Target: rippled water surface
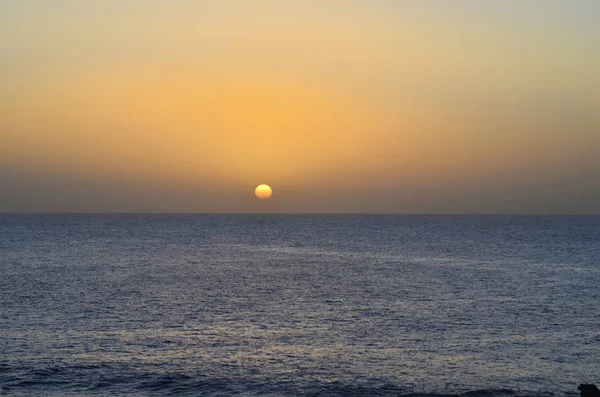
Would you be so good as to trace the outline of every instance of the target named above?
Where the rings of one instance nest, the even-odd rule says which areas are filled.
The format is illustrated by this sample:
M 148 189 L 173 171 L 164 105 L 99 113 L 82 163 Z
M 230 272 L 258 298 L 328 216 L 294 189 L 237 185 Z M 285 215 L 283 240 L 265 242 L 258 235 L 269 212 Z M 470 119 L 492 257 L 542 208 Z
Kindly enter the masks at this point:
M 457 395 L 474 396 L 575 396 L 577 383 L 600 381 L 600 217 L 544 217 L 233 215 L 0 215 L 0 395 L 67 395 L 338 396 Z

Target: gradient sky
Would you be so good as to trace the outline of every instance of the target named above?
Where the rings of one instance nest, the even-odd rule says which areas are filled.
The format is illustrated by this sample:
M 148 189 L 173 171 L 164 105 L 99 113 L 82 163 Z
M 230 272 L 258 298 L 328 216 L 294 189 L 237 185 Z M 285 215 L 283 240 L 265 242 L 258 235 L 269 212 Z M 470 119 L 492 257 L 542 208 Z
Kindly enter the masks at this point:
M 0 2 L 0 212 L 349 212 L 388 213 L 600 213 L 600 2 L 596 0 L 351 0 L 203 1 L 181 0 L 4 0 Z M 275 193 L 269 201 L 259 201 L 252 195 L 256 184 L 271 184 Z

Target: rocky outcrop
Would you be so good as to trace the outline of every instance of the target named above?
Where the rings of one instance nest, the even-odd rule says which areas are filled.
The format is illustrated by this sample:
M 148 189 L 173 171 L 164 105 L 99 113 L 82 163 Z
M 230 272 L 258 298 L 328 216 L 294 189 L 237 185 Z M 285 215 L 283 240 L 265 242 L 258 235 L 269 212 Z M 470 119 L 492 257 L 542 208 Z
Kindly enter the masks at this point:
M 577 387 L 580 392 L 580 396 L 583 397 L 600 397 L 600 391 L 596 385 L 594 384 L 581 384 Z

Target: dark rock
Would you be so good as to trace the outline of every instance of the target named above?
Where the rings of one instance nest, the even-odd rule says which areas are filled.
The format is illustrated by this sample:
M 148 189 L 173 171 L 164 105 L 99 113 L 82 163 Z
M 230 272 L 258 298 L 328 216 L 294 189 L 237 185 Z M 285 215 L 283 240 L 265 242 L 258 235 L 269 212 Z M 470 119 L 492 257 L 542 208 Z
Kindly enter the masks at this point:
M 583 397 L 600 397 L 600 391 L 596 385 L 594 384 L 581 384 L 578 386 L 578 390 L 580 390 L 580 396 Z

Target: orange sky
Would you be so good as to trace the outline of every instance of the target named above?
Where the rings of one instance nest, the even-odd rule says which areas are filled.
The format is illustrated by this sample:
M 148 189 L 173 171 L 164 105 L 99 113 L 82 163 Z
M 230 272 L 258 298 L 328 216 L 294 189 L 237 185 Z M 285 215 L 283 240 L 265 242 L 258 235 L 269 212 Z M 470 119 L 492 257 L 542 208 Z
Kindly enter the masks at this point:
M 593 15 L 600 17 L 600 7 L 591 1 L 549 1 L 541 5 L 530 0 L 430 2 L 276 1 L 178 2 L 111 0 L 102 2 L 10 0 L 0 6 L 0 211 L 119 212 L 324 212 L 467 213 L 600 213 L 600 30 Z M 269 201 L 255 200 L 253 190 L 260 183 L 271 184 L 275 193 Z

